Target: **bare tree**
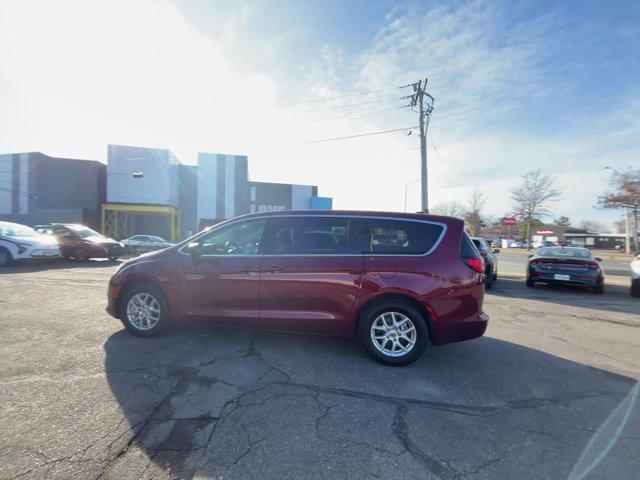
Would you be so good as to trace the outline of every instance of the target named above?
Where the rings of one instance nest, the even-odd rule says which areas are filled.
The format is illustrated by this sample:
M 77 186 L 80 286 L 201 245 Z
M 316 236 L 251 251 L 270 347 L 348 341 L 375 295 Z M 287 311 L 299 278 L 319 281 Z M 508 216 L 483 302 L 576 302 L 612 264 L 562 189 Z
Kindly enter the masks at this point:
M 609 183 L 616 191 L 607 193 L 598 199 L 598 203 L 601 208 L 614 209 L 626 209 L 626 214 L 630 216 L 630 225 L 635 251 L 639 251 L 638 244 L 638 239 L 637 226 L 640 219 L 640 169 L 621 171 L 612 169 L 614 173 Z
M 470 226 L 474 236 L 480 235 L 480 229 L 484 227 L 485 223 L 482 216 L 482 210 L 486 201 L 486 197 L 483 192 L 476 188 L 472 192 L 469 202 L 469 208 L 464 216 L 466 222 Z
M 430 209 L 430 213 L 461 218 L 464 216 L 464 208 L 459 202 L 455 201 L 451 201 L 449 202 L 442 202 Z
M 555 188 L 555 179 L 552 175 L 544 173 L 541 169 L 532 170 L 522 175 L 520 183 L 511 190 L 511 197 L 514 204 L 515 214 L 525 221 L 526 225 L 526 233 L 528 248 L 530 250 L 531 240 L 531 219 L 535 216 L 540 216 L 549 214 L 548 203 L 556 199 L 560 196 L 560 192 Z
M 601 233 L 606 231 L 606 226 L 602 222 L 591 220 L 585 220 L 579 223 L 579 228 L 595 233 Z

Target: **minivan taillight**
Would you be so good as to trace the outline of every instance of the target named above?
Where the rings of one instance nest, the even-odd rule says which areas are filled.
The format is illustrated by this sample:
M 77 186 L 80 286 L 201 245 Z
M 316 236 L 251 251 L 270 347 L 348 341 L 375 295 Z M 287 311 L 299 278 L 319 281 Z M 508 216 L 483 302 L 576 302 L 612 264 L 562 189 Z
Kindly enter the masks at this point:
M 464 261 L 467 266 L 473 270 L 479 273 L 484 273 L 485 268 L 484 267 L 484 261 L 482 257 L 466 257 L 468 258 L 463 258 Z

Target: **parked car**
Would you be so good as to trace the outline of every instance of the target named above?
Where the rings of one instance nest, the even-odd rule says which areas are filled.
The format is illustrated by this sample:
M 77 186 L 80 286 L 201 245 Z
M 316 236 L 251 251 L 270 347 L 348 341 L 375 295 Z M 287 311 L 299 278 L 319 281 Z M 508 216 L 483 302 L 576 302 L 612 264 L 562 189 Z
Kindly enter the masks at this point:
M 68 224 L 54 223 L 46 225 L 38 225 L 34 227 L 39 233 L 50 235 L 57 239 L 60 245 L 60 251 L 63 257 L 67 259 L 72 259 L 83 261 L 93 258 L 108 258 L 115 261 L 123 252 L 124 248 L 122 244 L 110 238 L 108 238 L 85 226 L 77 224 Z
M 528 261 L 526 283 L 527 287 L 533 287 L 536 282 L 551 284 L 555 283 L 591 287 L 597 293 L 602 294 L 604 290 L 604 283 L 605 275 L 600 263 L 601 259 L 593 257 L 590 251 L 584 248 L 574 247 L 559 247 L 546 247 L 538 250 L 534 255 L 530 255 Z
M 546 240 L 542 241 L 537 241 L 532 243 L 532 247 L 537 249 L 547 247 L 558 246 L 558 243 L 557 243 L 553 241 Z
M 58 243 L 56 240 L 40 234 L 30 227 L 16 223 L 0 221 L 0 267 L 8 265 L 15 260 L 27 260 L 48 258 L 51 259 L 60 258 L 60 251 Z
M 489 241 L 480 237 L 472 237 L 473 242 L 483 259 L 485 264 L 485 275 L 484 280 L 486 289 L 491 289 L 498 276 L 498 263 L 494 254 L 499 253 L 499 249 L 493 249 Z
M 159 236 L 147 235 L 135 235 L 121 241 L 121 242 L 125 249 L 125 252 L 138 253 L 146 252 L 170 247 L 175 244 L 168 242 Z
M 244 216 L 226 221 L 168 249 L 147 253 L 123 263 L 109 282 L 107 311 L 120 320 L 131 333 L 144 337 L 156 335 L 170 324 L 200 323 L 331 335 L 349 339 L 359 338 L 366 352 L 379 362 L 390 365 L 406 365 L 420 357 L 428 343 L 441 344 L 479 337 L 485 332 L 488 317 L 482 312 L 484 261 L 465 231 L 463 221 L 455 218 L 414 214 L 347 212 L 271 212 Z
M 640 297 L 640 254 L 630 263 L 631 269 L 631 295 L 635 297 Z

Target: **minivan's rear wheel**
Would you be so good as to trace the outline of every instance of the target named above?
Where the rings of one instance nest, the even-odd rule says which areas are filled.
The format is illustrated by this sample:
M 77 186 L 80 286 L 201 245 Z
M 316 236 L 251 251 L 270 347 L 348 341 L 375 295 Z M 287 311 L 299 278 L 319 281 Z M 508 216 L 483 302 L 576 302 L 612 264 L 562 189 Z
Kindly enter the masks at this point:
M 145 283 L 134 286 L 126 290 L 121 300 L 119 312 L 120 312 L 120 318 L 126 329 L 135 335 L 143 337 L 149 337 L 154 336 L 161 332 L 169 322 L 169 308 L 165 297 L 162 291 L 154 285 Z
M 415 361 L 422 355 L 428 343 L 428 329 L 425 321 L 420 312 L 410 305 L 399 301 L 379 304 L 369 309 L 364 315 L 359 324 L 359 337 L 366 352 L 375 360 L 386 365 L 397 366 L 406 365 Z

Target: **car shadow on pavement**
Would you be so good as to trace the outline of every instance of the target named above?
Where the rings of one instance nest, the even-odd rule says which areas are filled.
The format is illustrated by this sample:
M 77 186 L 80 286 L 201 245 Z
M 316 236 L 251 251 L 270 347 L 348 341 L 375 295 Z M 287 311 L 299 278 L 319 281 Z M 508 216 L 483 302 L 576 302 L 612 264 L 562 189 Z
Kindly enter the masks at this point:
M 506 278 L 498 278 L 491 290 L 485 291 L 488 296 L 499 296 L 543 301 L 544 302 L 592 309 L 631 314 L 640 314 L 640 301 L 630 296 L 629 287 L 614 285 L 605 285 L 605 293 L 600 295 L 587 288 L 558 285 L 548 285 L 536 283 L 534 287 L 526 287 L 524 279 Z
M 228 329 L 223 328 L 179 328 L 154 339 L 139 339 L 122 330 L 112 335 L 104 345 L 107 382 L 125 419 L 112 431 L 111 461 L 102 478 L 292 478 L 456 478 L 472 472 L 487 478 L 565 478 L 589 468 L 597 478 L 633 478 L 639 461 L 636 453 L 640 447 L 640 417 L 637 404 L 632 403 L 623 416 L 616 414 L 634 389 L 634 379 L 490 337 L 429 349 L 418 362 L 403 368 L 386 367 L 373 362 L 354 344 L 321 337 Z M 611 441 L 604 455 L 601 446 Z M 604 422 L 614 412 L 613 422 Z
M 43 260 L 24 262 L 15 262 L 10 265 L 0 269 L 0 274 L 7 273 L 15 274 L 36 272 L 52 270 L 59 270 L 77 268 L 99 268 L 112 267 L 120 264 L 122 260 L 118 260 L 112 261 L 108 259 L 92 259 L 86 261 L 64 260 Z

